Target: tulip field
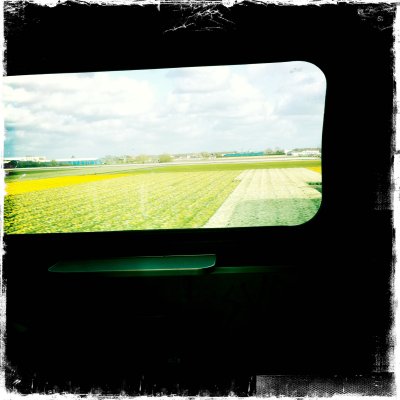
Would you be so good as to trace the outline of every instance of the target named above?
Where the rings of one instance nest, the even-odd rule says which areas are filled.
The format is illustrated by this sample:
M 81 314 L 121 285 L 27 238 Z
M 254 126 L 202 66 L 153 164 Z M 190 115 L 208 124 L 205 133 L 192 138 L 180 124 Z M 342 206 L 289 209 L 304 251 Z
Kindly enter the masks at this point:
M 194 228 L 209 227 L 209 228 L 246 226 L 291 225 L 301 224 L 312 218 L 317 211 L 321 201 L 321 192 L 315 188 L 321 185 L 320 161 L 289 164 L 276 163 L 274 167 L 265 163 L 234 165 L 173 166 L 139 169 L 97 167 L 89 170 L 84 168 L 59 170 L 15 171 L 6 177 L 6 192 L 4 208 L 4 229 L 7 234 L 78 232 Z

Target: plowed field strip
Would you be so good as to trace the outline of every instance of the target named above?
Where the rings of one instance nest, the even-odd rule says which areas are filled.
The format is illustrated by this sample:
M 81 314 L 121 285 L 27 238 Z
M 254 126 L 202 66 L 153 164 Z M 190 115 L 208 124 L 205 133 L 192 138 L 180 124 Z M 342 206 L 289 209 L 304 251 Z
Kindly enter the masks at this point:
M 236 178 L 241 181 L 238 186 L 205 225 L 205 227 L 254 226 L 283 225 L 292 225 L 304 223 L 316 213 L 320 204 L 321 194 L 306 182 L 321 182 L 321 175 L 317 172 L 302 168 L 286 169 L 246 170 Z

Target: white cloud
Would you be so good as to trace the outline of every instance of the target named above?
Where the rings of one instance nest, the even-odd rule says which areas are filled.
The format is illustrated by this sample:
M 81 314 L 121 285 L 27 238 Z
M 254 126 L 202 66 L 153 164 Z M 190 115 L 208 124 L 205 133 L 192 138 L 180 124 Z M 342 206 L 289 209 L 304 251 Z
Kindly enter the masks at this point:
M 227 88 L 231 74 L 229 67 L 225 66 L 218 66 L 216 67 L 206 67 L 208 68 L 197 67 L 181 69 L 173 69 L 167 76 L 174 80 L 175 85 L 174 92 L 179 93 L 205 93 L 223 90 Z
M 248 148 L 253 150 L 279 146 L 287 148 L 303 146 L 313 146 L 320 143 L 325 83 L 322 73 L 313 64 L 297 62 L 277 64 L 174 69 L 165 71 L 159 70 L 143 73 L 139 71 L 120 73 L 99 73 L 9 77 L 4 78 L 4 113 L 7 130 L 5 155 L 17 155 L 38 154 L 53 158 L 76 156 L 102 156 L 108 154 L 126 154 L 197 151 L 219 151 Z

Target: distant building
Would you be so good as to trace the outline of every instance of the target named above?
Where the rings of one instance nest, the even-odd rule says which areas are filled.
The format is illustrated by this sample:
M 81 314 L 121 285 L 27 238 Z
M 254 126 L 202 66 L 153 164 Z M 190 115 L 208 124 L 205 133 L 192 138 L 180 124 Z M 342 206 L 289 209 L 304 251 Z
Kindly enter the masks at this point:
M 52 159 L 50 160 L 43 156 L 25 156 L 23 157 L 4 157 L 3 164 L 5 168 L 9 167 L 22 166 L 17 163 L 35 163 L 37 167 L 39 163 L 44 165 L 42 166 L 50 166 L 54 162 L 58 165 L 73 166 L 96 165 L 103 164 L 99 158 L 74 158 Z
M 243 152 L 239 153 L 227 153 L 221 155 L 224 157 L 248 157 L 261 156 L 265 155 L 264 152 Z
M 4 157 L 4 162 L 15 161 L 21 161 L 41 162 L 46 162 L 50 161 L 45 158 L 47 157 L 41 156 L 25 156 L 23 157 Z
M 96 165 L 98 165 L 103 164 L 99 158 L 64 158 L 62 159 L 55 159 L 55 160 L 58 164 L 74 166 Z
M 302 157 L 321 157 L 321 153 L 320 149 L 296 149 L 288 152 L 287 155 L 291 156 Z

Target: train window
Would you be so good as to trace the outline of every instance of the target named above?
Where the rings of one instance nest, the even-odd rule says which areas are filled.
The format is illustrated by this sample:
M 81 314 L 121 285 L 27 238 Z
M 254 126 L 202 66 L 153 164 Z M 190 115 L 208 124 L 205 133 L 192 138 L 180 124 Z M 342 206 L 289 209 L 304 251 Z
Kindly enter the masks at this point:
M 6 174 L 5 233 L 12 234 L 110 231 L 298 225 L 309 221 L 319 209 L 322 197 L 321 160 L 321 143 L 326 81 L 321 70 L 306 61 L 276 63 L 69 74 L 12 76 L 4 79 L 5 118 L 6 130 L 4 159 Z

